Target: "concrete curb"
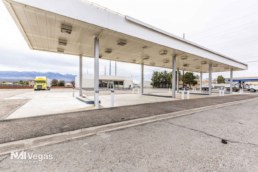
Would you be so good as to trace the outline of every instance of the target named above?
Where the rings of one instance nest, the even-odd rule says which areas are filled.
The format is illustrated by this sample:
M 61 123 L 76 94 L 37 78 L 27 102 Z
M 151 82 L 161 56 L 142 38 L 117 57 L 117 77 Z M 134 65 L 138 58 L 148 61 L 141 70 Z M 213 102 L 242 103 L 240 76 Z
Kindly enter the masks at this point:
M 87 128 L 80 129 L 78 130 L 61 133 L 50 135 L 39 137 L 23 140 L 0 144 L 0 155 L 8 154 L 13 151 L 20 151 L 33 148 L 50 145 L 72 140 L 79 139 L 91 136 L 98 134 L 102 132 L 109 132 L 123 129 L 155 122 L 164 120 L 169 119 L 192 115 L 199 112 L 215 109 L 237 104 L 246 103 L 258 98 L 252 98 L 250 99 L 237 101 L 226 103 L 209 106 L 176 112 L 158 115 L 126 121 L 120 122 L 99 126 Z

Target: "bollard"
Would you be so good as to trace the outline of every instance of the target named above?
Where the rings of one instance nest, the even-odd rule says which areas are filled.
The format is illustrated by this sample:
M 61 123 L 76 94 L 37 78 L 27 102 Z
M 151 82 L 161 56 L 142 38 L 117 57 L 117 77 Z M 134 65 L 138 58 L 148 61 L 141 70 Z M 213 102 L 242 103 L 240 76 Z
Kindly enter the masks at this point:
M 187 93 L 187 99 L 190 99 L 190 91 L 186 91 Z
M 223 88 L 222 92 L 222 96 L 225 96 L 225 90 Z
M 114 89 L 111 89 L 111 107 L 114 107 Z
M 185 91 L 181 91 L 181 99 L 185 99 Z

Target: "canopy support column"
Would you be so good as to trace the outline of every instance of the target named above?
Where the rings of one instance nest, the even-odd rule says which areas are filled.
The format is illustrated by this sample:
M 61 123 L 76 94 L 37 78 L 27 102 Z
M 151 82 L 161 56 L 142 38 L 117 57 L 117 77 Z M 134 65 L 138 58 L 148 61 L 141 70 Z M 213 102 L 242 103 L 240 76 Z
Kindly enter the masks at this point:
M 176 98 L 176 55 L 173 55 L 172 60 L 172 66 L 173 70 L 172 79 L 172 98 Z
M 200 92 L 202 92 L 202 90 L 203 84 L 202 86 L 203 78 L 203 74 L 204 73 L 200 72 Z
M 233 69 L 231 67 L 230 72 L 230 94 L 234 93 L 233 92 Z
M 100 54 L 99 39 L 100 38 L 96 37 L 94 39 L 94 103 L 96 108 L 99 108 L 99 56 Z
M 179 72 L 180 72 L 178 67 L 177 72 L 177 93 L 179 93 Z
M 142 62 L 141 67 L 141 95 L 145 94 L 144 93 L 144 65 Z
M 82 91 L 82 87 L 83 73 L 82 67 L 83 65 L 83 58 L 81 54 L 79 57 L 79 96 L 82 97 L 83 95 Z
M 212 64 L 209 64 L 209 95 L 212 95 Z

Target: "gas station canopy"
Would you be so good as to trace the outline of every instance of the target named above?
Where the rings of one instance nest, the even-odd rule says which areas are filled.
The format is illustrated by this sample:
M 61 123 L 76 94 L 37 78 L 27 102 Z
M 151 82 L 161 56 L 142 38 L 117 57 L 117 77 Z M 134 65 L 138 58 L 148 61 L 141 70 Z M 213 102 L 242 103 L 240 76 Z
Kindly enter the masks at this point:
M 198 45 L 149 25 L 130 17 L 119 14 L 84 0 L 4 0 L 5 4 L 31 49 L 52 52 L 91 57 L 94 57 L 94 37 L 98 37 L 100 41 L 100 58 L 105 59 L 123 62 L 148 65 L 152 66 L 168 68 L 172 69 L 172 56 L 176 55 L 177 59 L 177 69 L 196 72 L 209 72 L 208 66 L 212 63 L 212 72 L 219 72 L 228 71 L 231 69 L 235 71 L 247 69 L 248 65 L 210 50 Z

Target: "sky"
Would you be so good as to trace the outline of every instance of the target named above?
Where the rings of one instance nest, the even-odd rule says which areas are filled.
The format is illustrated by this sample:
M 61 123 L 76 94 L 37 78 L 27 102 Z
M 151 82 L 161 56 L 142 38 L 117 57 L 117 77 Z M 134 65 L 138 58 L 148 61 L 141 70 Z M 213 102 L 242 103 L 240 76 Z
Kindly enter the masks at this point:
M 233 76 L 258 76 L 258 0 L 162 0 L 89 0 L 92 2 L 122 14 L 127 15 L 181 37 L 185 33 L 186 39 L 193 42 L 245 63 L 249 64 L 249 69 L 245 71 L 235 72 Z M 10 15 L 6 9 L 2 1 L 0 1 L 0 71 L 31 71 L 68 73 L 78 75 L 79 58 L 75 56 L 37 51 L 30 49 L 21 34 Z M 118 75 L 121 76 L 133 77 L 134 81 L 139 81 L 140 77 L 140 65 L 121 63 L 118 62 Z M 84 57 L 83 66 L 84 73 L 93 74 L 93 59 Z M 149 67 L 145 67 L 145 79 L 150 80 L 152 72 L 156 70 L 162 71 L 167 69 Z M 100 75 L 104 75 L 104 69 L 109 70 L 109 61 L 100 60 Z M 214 73 L 213 76 L 222 75 L 229 78 L 229 72 L 223 73 Z M 114 74 L 114 62 L 112 62 L 112 74 Z

